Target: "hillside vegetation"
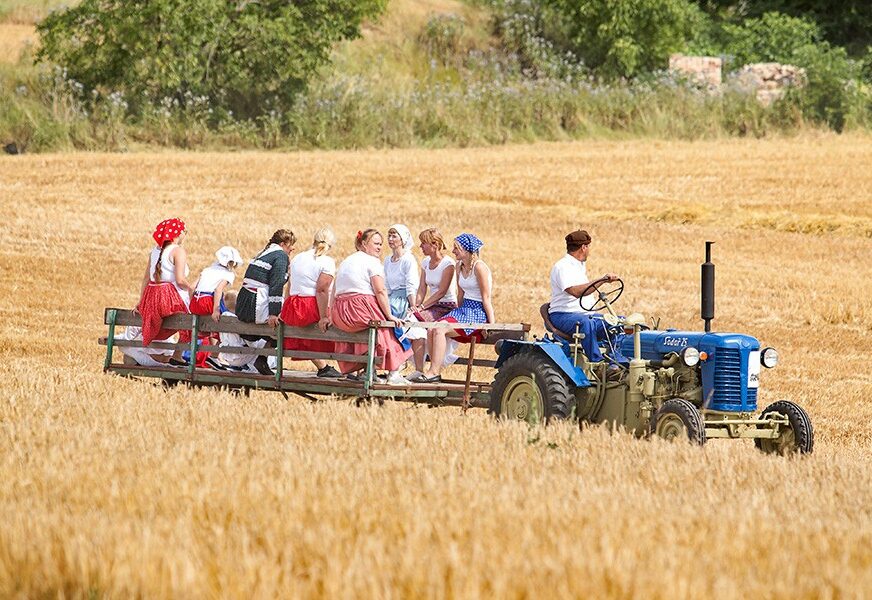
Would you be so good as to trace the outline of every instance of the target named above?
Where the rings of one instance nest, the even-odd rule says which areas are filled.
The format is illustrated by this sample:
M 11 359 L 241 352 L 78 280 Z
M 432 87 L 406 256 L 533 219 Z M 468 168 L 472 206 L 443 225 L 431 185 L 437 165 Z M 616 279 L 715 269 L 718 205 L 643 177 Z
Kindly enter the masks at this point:
M 181 597 L 688 598 L 863 598 L 872 587 L 872 379 L 865 351 L 872 345 L 872 284 L 867 263 L 872 249 L 872 147 L 864 137 L 826 135 L 795 140 L 644 141 L 535 144 L 473 149 L 287 153 L 212 153 L 66 154 L 0 158 L 0 200 L 5 212 L 0 244 L 0 465 L 0 597 Z M 185 219 L 192 274 L 212 262 L 215 248 L 230 242 L 250 258 L 278 226 L 294 229 L 301 251 L 316 228 L 329 223 L 339 235 L 335 258 L 351 253 L 354 231 L 404 222 L 415 232 L 436 224 L 450 237 L 469 228 L 484 239 L 483 259 L 494 269 L 496 319 L 529 322 L 542 334 L 537 307 L 548 298 L 548 269 L 563 253 L 562 236 L 581 225 L 593 234 L 589 273 L 617 272 L 628 285 L 617 309 L 663 317 L 663 326 L 699 328 L 699 272 L 704 240 L 713 240 L 718 273 L 715 330 L 745 332 L 780 350 L 780 366 L 762 374 L 759 404 L 790 398 L 806 406 L 816 428 L 815 454 L 799 460 L 762 455 L 750 442 L 712 441 L 702 448 L 634 439 L 623 433 L 563 424 L 541 429 L 496 422 L 484 413 L 391 404 L 367 407 L 258 392 L 247 398 L 216 390 L 170 389 L 102 374 L 103 307 L 135 304 L 153 225 L 170 214 Z
M 21 23 L 34 22 L 58 3 L 16 0 L 0 11 L 5 40 L 0 44 L 0 140 L 28 152 L 56 149 L 129 150 L 157 145 L 193 148 L 341 148 L 486 145 L 541 140 L 650 137 L 691 139 L 775 136 L 825 128 L 843 131 L 866 129 L 872 121 L 872 55 L 849 55 L 822 37 L 824 29 L 802 18 L 772 12 L 760 17 L 743 16 L 732 6 L 709 15 L 689 0 L 670 0 L 687 19 L 685 28 L 661 36 L 662 14 L 645 35 L 632 29 L 656 3 L 646 0 L 632 10 L 644 11 L 601 27 L 589 17 L 572 18 L 573 2 L 502 0 L 391 0 L 382 14 L 363 23 L 360 38 L 335 44 L 329 64 L 295 71 L 286 88 L 250 75 L 227 76 L 218 88 L 194 84 L 178 74 L 224 72 L 195 68 L 199 53 L 174 68 L 155 58 L 158 71 L 169 69 L 166 81 L 152 75 L 123 79 L 134 70 L 89 66 L 90 52 L 76 58 L 72 41 L 88 35 L 57 17 L 40 25 L 53 42 L 38 55 L 39 45 Z M 752 91 L 730 82 L 717 94 L 664 70 L 667 55 L 675 50 L 728 56 L 728 73 L 747 61 L 770 60 L 795 61 L 809 71 L 808 84 L 766 108 L 756 101 Z M 591 49 L 577 40 L 593 39 L 587 32 L 567 26 L 578 21 L 606 35 Z M 132 58 L 97 45 L 106 56 L 90 61 L 101 66 Z M 261 91 L 241 104 L 227 101 L 258 86 Z M 135 23 L 118 29 L 124 35 L 148 29 Z M 131 39 L 118 48 L 154 46 Z M 603 49 L 621 49 L 624 54 L 602 54 Z M 112 23 L 108 13 L 100 13 L 100 22 Z M 273 64 L 282 60 L 259 57 Z

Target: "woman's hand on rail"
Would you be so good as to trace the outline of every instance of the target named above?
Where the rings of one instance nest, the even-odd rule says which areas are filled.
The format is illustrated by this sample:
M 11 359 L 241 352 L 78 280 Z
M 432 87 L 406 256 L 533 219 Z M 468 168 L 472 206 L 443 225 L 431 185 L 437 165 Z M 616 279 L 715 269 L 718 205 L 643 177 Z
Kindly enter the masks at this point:
M 326 332 L 330 325 L 330 318 L 327 316 L 323 316 L 318 322 L 318 327 L 321 332 Z

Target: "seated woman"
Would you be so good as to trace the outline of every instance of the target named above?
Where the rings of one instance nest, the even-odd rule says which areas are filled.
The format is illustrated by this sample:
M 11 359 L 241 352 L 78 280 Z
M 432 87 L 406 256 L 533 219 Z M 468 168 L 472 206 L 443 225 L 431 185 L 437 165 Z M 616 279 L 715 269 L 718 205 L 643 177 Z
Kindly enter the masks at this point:
M 457 307 L 457 299 L 455 285 L 455 261 L 445 255 L 446 246 L 441 233 L 435 228 L 428 228 L 419 233 L 420 247 L 425 256 L 421 262 L 421 275 L 413 313 L 420 321 L 435 322 Z M 411 341 L 416 369 L 410 376 L 410 380 L 416 380 L 423 376 L 423 365 L 426 352 L 426 335 L 424 339 Z M 455 342 L 449 341 L 446 356 L 446 365 L 457 358 L 452 354 Z
M 392 315 L 385 285 L 385 271 L 379 258 L 384 240 L 380 233 L 373 228 L 358 232 L 355 241 L 356 252 L 345 259 L 338 268 L 335 281 L 331 317 L 332 324 L 342 331 L 354 333 L 366 330 L 370 321 L 392 321 L 398 328 L 403 322 Z M 378 328 L 376 343 L 376 357 L 381 357 L 383 367 L 395 375 L 412 353 L 404 350 L 390 329 Z M 360 343 L 336 342 L 335 346 L 337 353 L 366 354 L 368 344 Z M 364 367 L 363 363 L 339 361 L 339 369 L 344 373 L 352 373 L 360 370 Z
M 281 322 L 293 327 L 305 327 L 316 323 L 322 331 L 326 331 L 329 320 L 329 299 L 336 271 L 335 260 L 327 255 L 327 251 L 334 245 L 336 238 L 331 229 L 325 227 L 318 230 L 314 235 L 312 248 L 297 255 L 290 263 L 290 295 L 285 299 L 280 315 Z M 286 337 L 284 341 L 284 349 L 289 350 L 330 353 L 334 351 L 334 343 L 326 340 L 301 339 Z M 317 376 L 324 378 L 339 377 L 340 373 L 330 366 L 322 359 L 311 360 L 318 370 Z
M 455 238 L 453 252 L 458 262 L 457 275 L 459 307 L 451 311 L 440 320 L 455 323 L 494 323 L 494 314 L 491 298 L 493 284 L 491 270 L 480 258 L 480 250 L 484 244 L 476 235 L 464 233 Z M 430 369 L 417 381 L 431 383 L 441 381 L 441 376 L 448 338 L 463 343 L 484 339 L 483 331 L 469 328 L 461 329 L 449 329 L 431 329 L 428 338 L 431 355 Z
M 411 253 L 412 239 L 411 232 L 405 225 L 395 224 L 388 231 L 388 244 L 393 254 L 384 260 L 385 280 L 392 316 L 404 320 L 416 320 L 409 310 L 414 304 L 418 292 L 419 276 L 417 262 Z M 418 373 L 422 372 L 424 359 L 424 342 L 427 334 L 421 327 L 409 327 L 395 330 L 395 334 L 405 350 L 413 348 L 415 364 Z M 400 385 L 409 383 L 398 373 L 393 373 L 389 383 Z
M 152 236 L 157 245 L 151 250 L 148 266 L 142 281 L 140 301 L 136 309 L 142 316 L 142 329 L 141 333 L 144 346 L 148 346 L 153 340 L 165 340 L 177 332 L 162 328 L 162 319 L 172 314 L 189 313 L 190 295 L 194 288 L 188 281 L 189 270 L 185 251 L 182 245 L 187 233 L 184 222 L 178 219 L 167 219 L 158 224 Z M 190 331 L 181 330 L 179 334 L 179 342 L 191 342 Z M 182 352 L 177 350 L 170 364 L 179 364 Z
M 449 257 L 445 255 L 446 246 L 441 234 L 436 228 L 428 228 L 419 234 L 421 252 L 425 255 L 421 262 L 422 270 L 415 303 L 415 310 L 420 319 L 427 322 L 433 322 L 443 317 L 457 307 L 457 297 L 454 283 L 455 275 L 455 262 Z

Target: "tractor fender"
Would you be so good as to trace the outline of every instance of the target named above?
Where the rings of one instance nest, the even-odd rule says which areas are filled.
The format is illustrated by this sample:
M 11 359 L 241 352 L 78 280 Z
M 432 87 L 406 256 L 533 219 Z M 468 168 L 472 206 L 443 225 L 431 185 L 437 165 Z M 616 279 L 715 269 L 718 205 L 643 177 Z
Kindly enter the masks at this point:
M 575 367 L 570 359 L 565 353 L 561 344 L 542 340 L 527 341 L 506 339 L 500 341 L 497 349 L 499 356 L 494 367 L 498 369 L 510 357 L 524 350 L 541 352 L 548 356 L 573 384 L 577 387 L 591 387 L 591 383 L 584 373 L 582 369 Z

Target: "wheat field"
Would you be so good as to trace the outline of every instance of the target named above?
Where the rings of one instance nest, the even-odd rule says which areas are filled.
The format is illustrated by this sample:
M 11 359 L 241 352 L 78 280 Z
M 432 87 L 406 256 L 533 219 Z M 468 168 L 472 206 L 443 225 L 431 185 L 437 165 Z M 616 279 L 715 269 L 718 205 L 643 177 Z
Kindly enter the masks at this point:
M 259 597 L 408 597 L 857 598 L 872 595 L 872 377 L 865 354 L 872 345 L 872 139 L 822 136 L 765 141 L 560 143 L 486 149 L 234 154 L 176 153 L 39 155 L 0 158 L 0 387 L 0 597 Z M 547 299 L 549 266 L 562 255 L 562 235 L 581 225 L 593 235 L 589 272 L 618 272 L 628 285 L 618 307 L 663 317 L 663 326 L 699 328 L 698 278 L 704 240 L 713 240 L 717 274 L 716 330 L 746 332 L 779 349 L 782 364 L 762 376 L 760 406 L 787 397 L 806 406 L 816 429 L 815 454 L 801 460 L 763 456 L 748 442 L 711 441 L 703 448 L 634 439 L 623 433 L 563 424 L 541 428 L 496 422 L 483 413 L 391 403 L 365 407 L 257 392 L 246 398 L 214 390 L 170 389 L 101 373 L 102 308 L 134 305 L 155 222 L 176 215 L 187 221 L 189 260 L 195 274 L 225 242 L 251 257 L 277 227 L 291 227 L 304 244 L 318 226 L 330 224 L 341 238 L 334 256 L 349 254 L 357 229 L 403 222 L 415 230 L 436 225 L 450 236 L 469 229 L 485 239 L 483 257 L 494 269 L 497 320 L 530 322 L 541 333 L 536 307 Z

